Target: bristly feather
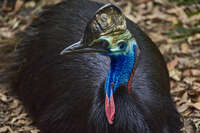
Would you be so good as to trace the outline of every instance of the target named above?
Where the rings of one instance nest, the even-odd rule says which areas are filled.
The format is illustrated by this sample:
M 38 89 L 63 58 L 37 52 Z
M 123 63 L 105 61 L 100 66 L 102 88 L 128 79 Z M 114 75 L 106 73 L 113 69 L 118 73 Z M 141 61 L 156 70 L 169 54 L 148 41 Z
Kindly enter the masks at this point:
M 82 37 L 85 28 L 88 22 L 94 14 L 102 5 L 94 2 L 89 2 L 86 0 L 65 0 L 65 1 L 49 8 L 40 15 L 26 31 L 25 37 L 21 43 L 21 51 L 16 55 L 19 55 L 18 61 L 22 61 L 19 66 L 17 82 L 15 86 L 16 93 L 26 106 L 35 121 L 35 125 L 38 126 L 43 133 L 57 133 L 61 132 L 74 133 L 152 133 L 180 133 L 179 129 L 181 128 L 180 116 L 177 112 L 170 97 L 169 88 L 170 90 L 168 73 L 164 60 L 156 46 L 146 34 L 134 23 L 127 19 L 127 25 L 129 30 L 133 34 L 140 49 L 140 54 L 137 60 L 137 65 L 134 74 L 132 84 L 130 84 L 131 93 L 129 95 L 127 86 L 119 86 L 114 95 L 116 109 L 115 124 L 109 125 L 106 119 L 104 106 L 105 98 L 104 86 L 106 77 L 110 68 L 110 59 L 102 55 L 80 54 L 61 56 L 59 54 L 66 46 L 76 42 Z

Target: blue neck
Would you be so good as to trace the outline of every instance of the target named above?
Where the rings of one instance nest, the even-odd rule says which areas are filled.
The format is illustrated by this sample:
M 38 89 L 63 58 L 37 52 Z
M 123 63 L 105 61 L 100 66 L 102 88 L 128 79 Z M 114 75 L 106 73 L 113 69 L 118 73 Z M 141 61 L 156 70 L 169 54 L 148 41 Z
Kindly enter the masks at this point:
M 121 84 L 128 85 L 128 82 L 130 78 L 131 73 L 135 63 L 136 58 L 136 54 L 137 44 L 135 43 L 136 44 L 132 44 L 129 51 L 125 54 L 121 54 L 115 55 L 110 56 L 111 60 L 111 68 L 106 79 L 105 86 L 105 92 L 108 97 L 109 99 L 112 92 L 113 94 L 116 90 Z

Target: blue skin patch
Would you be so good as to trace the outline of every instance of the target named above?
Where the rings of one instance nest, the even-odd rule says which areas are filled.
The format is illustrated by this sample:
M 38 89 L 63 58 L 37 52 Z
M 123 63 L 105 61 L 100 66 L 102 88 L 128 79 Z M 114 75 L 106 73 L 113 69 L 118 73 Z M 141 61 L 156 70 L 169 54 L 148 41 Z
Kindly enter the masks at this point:
M 110 100 L 111 93 L 112 95 L 121 84 L 128 85 L 128 81 L 129 81 L 132 70 L 135 63 L 136 57 L 136 51 L 138 46 L 135 40 L 132 39 L 128 41 L 128 43 L 124 46 L 122 45 L 121 47 L 120 44 L 117 51 L 119 52 L 110 52 L 112 53 L 107 54 L 111 59 L 111 68 L 109 72 L 108 73 L 105 84 L 105 93 L 108 97 Z M 122 49 L 120 53 L 119 50 L 119 49 Z M 125 41 L 124 43 L 126 43 Z M 115 49 L 117 49 L 116 47 Z M 112 51 L 112 49 L 110 50 Z

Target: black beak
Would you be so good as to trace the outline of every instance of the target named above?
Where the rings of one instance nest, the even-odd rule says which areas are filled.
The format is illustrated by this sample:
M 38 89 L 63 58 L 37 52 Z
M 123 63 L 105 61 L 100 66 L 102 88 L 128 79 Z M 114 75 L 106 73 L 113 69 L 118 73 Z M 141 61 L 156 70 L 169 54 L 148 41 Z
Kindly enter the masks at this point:
M 86 45 L 83 44 L 82 41 L 80 41 L 78 42 L 73 44 L 67 47 L 63 50 L 62 50 L 60 54 L 63 55 L 63 54 L 74 53 L 97 53 L 97 52 L 101 53 L 105 53 L 109 52 L 109 50 L 100 44 L 99 43 L 95 44 L 90 47 Z
M 65 54 L 74 52 L 78 52 L 83 51 L 84 48 L 81 42 L 82 41 L 78 41 L 78 42 L 71 45 L 62 50 L 60 54 L 62 55 Z

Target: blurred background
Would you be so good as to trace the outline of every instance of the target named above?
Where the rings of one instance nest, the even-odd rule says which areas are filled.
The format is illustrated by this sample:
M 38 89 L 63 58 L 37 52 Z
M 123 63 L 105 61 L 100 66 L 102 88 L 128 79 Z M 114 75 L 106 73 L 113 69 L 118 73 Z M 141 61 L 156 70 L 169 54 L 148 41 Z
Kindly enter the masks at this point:
M 186 133 L 200 133 L 200 0 L 109 0 L 110 2 L 114 2 L 122 8 L 125 15 L 140 26 L 158 46 L 166 61 L 170 76 L 171 94 L 179 112 L 183 115 L 184 127 L 182 130 Z M 16 33 L 23 31 L 28 26 L 29 26 L 33 19 L 37 18 L 38 14 L 42 11 L 44 6 L 55 4 L 63 0 L 0 0 L 0 48 L 4 47 L 3 51 L 0 51 L 0 57 L 5 54 L 9 56 L 10 55 L 5 53 L 14 53 L 17 43 L 21 39 L 16 37 Z M 11 95 L 7 84 L 0 84 L 0 133 L 37 133 L 40 131 L 33 126 L 33 122 L 29 117 L 22 104 L 18 99 Z M 8 66 L 5 60 L 0 58 L 0 72 Z M 92 0 L 95 1 L 99 1 L 103 2 L 106 0 Z

